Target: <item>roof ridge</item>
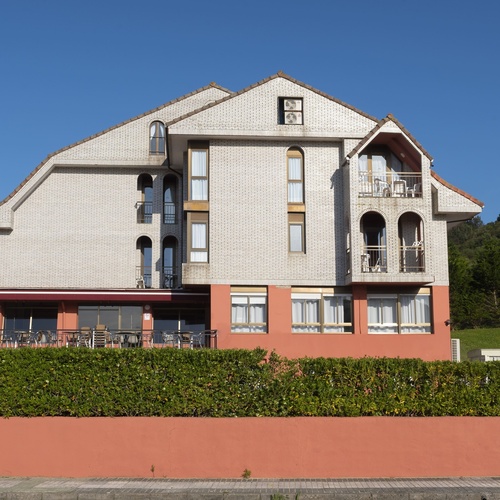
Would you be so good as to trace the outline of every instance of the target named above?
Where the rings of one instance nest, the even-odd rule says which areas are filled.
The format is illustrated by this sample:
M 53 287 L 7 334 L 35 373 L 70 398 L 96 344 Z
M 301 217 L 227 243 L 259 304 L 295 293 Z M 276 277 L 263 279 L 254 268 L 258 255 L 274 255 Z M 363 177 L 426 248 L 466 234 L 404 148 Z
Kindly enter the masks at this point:
M 278 71 L 278 72 L 254 83 L 217 101 L 192 111 L 169 122 L 168 125 L 170 126 L 218 104 L 219 104 L 243 94 L 276 78 L 284 78 L 295 84 L 303 87 L 338 104 L 347 108 L 377 123 L 378 119 L 334 97 L 292 77 L 281 70 Z

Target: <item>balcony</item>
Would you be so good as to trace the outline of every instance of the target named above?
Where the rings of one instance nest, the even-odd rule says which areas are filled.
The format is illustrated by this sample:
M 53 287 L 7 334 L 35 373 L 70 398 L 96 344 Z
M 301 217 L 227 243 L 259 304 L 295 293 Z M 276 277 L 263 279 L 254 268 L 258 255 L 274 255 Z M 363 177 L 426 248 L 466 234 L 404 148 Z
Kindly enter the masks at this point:
M 152 288 L 152 268 L 145 266 L 136 266 L 136 288 Z
M 152 224 L 152 202 L 138 201 L 140 202 L 136 202 L 137 218 L 137 223 L 142 224 Z
M 176 208 L 174 203 L 170 202 L 164 202 L 164 208 L 163 223 L 166 224 L 175 224 L 176 222 Z
M 418 241 L 409 246 L 400 246 L 400 273 L 422 273 L 425 271 L 424 258 L 424 247 L 422 241 Z
M 361 273 L 387 273 L 387 251 L 386 246 L 366 246 L 363 254 L 361 254 Z
M 422 174 L 419 172 L 403 172 L 381 173 L 377 174 L 366 172 L 359 172 L 359 197 L 397 198 L 422 198 Z
M 179 286 L 178 274 L 175 268 L 171 266 L 163 267 L 162 276 L 162 287 L 168 289 L 175 288 Z

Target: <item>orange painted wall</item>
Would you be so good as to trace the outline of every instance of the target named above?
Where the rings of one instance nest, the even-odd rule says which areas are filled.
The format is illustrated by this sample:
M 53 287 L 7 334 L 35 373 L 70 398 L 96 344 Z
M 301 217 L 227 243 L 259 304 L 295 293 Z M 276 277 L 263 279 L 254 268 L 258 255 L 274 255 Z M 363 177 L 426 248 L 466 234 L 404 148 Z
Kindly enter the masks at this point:
M 229 285 L 211 285 L 211 327 L 218 330 L 218 348 L 250 348 L 261 347 L 290 358 L 305 357 L 362 357 L 366 356 L 383 357 L 420 358 L 427 361 L 451 359 L 450 338 L 450 328 L 444 324 L 449 317 L 448 287 L 432 287 L 432 317 L 434 334 L 368 334 L 366 286 L 353 286 L 354 311 L 353 309 L 355 330 L 353 334 L 291 334 L 291 288 L 268 286 L 268 334 L 230 333 L 231 302 Z
M 0 440 L 2 447 L 0 458 L 0 476 L 89 477 L 152 477 L 151 466 L 155 467 L 155 477 L 184 478 L 238 478 L 246 468 L 252 472 L 252 477 L 268 478 L 393 477 L 500 476 L 500 417 L 431 417 L 417 418 L 381 417 L 337 418 L 144 418 L 140 417 L 112 418 L 19 418 L 0 419 Z

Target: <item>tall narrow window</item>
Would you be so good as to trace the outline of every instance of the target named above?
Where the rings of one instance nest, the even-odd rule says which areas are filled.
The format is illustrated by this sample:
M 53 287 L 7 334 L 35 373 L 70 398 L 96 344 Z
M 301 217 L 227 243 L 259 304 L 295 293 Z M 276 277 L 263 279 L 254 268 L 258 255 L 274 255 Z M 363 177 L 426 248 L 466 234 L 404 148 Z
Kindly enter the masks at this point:
M 188 214 L 188 234 L 189 256 L 189 262 L 208 262 L 208 213 L 198 212 L 200 213 L 192 213 Z
M 177 179 L 171 175 L 167 175 L 164 180 L 164 186 L 163 197 L 164 201 L 163 214 L 163 224 L 175 224 L 176 220 L 176 212 L 175 208 L 176 196 L 176 191 Z
M 304 203 L 303 161 L 303 153 L 297 148 L 290 148 L 287 152 L 287 164 L 288 186 L 288 203 Z
M 192 144 L 190 148 L 189 177 L 190 177 L 189 190 L 189 199 L 193 201 L 208 201 L 208 145 L 204 144 Z
M 139 199 L 136 203 L 137 211 L 137 222 L 143 224 L 152 224 L 153 192 L 153 181 L 151 175 L 147 174 L 141 174 L 138 179 L 138 183 L 137 190 L 138 188 Z
M 164 240 L 163 245 L 163 288 L 173 288 L 177 285 L 178 281 L 177 268 L 177 260 L 176 256 L 177 252 L 177 241 L 175 237 L 171 236 L 167 236 Z
M 149 237 L 143 236 L 137 240 L 137 247 L 139 262 L 136 272 L 137 287 L 142 288 L 152 288 L 152 243 Z
M 155 155 L 165 154 L 165 127 L 163 123 L 159 121 L 154 121 L 150 126 L 150 154 Z
M 305 234 L 304 213 L 288 213 L 289 235 L 289 251 L 293 253 L 305 253 Z
M 361 219 L 361 230 L 363 234 L 364 242 L 364 247 L 361 256 L 361 272 L 365 273 L 370 272 L 387 272 L 387 256 L 386 233 L 385 220 L 379 213 L 373 212 L 366 212 Z

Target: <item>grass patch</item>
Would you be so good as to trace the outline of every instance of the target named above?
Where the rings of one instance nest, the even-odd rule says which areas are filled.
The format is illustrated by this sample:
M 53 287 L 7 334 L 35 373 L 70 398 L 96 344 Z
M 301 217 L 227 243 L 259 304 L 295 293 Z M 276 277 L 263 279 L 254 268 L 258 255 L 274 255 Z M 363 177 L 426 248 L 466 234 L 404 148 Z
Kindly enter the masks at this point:
M 460 343 L 461 361 L 465 361 L 468 360 L 467 353 L 470 351 L 475 349 L 500 348 L 500 328 L 485 328 L 481 329 L 474 329 L 451 331 L 451 338 L 455 338 L 460 339 Z

